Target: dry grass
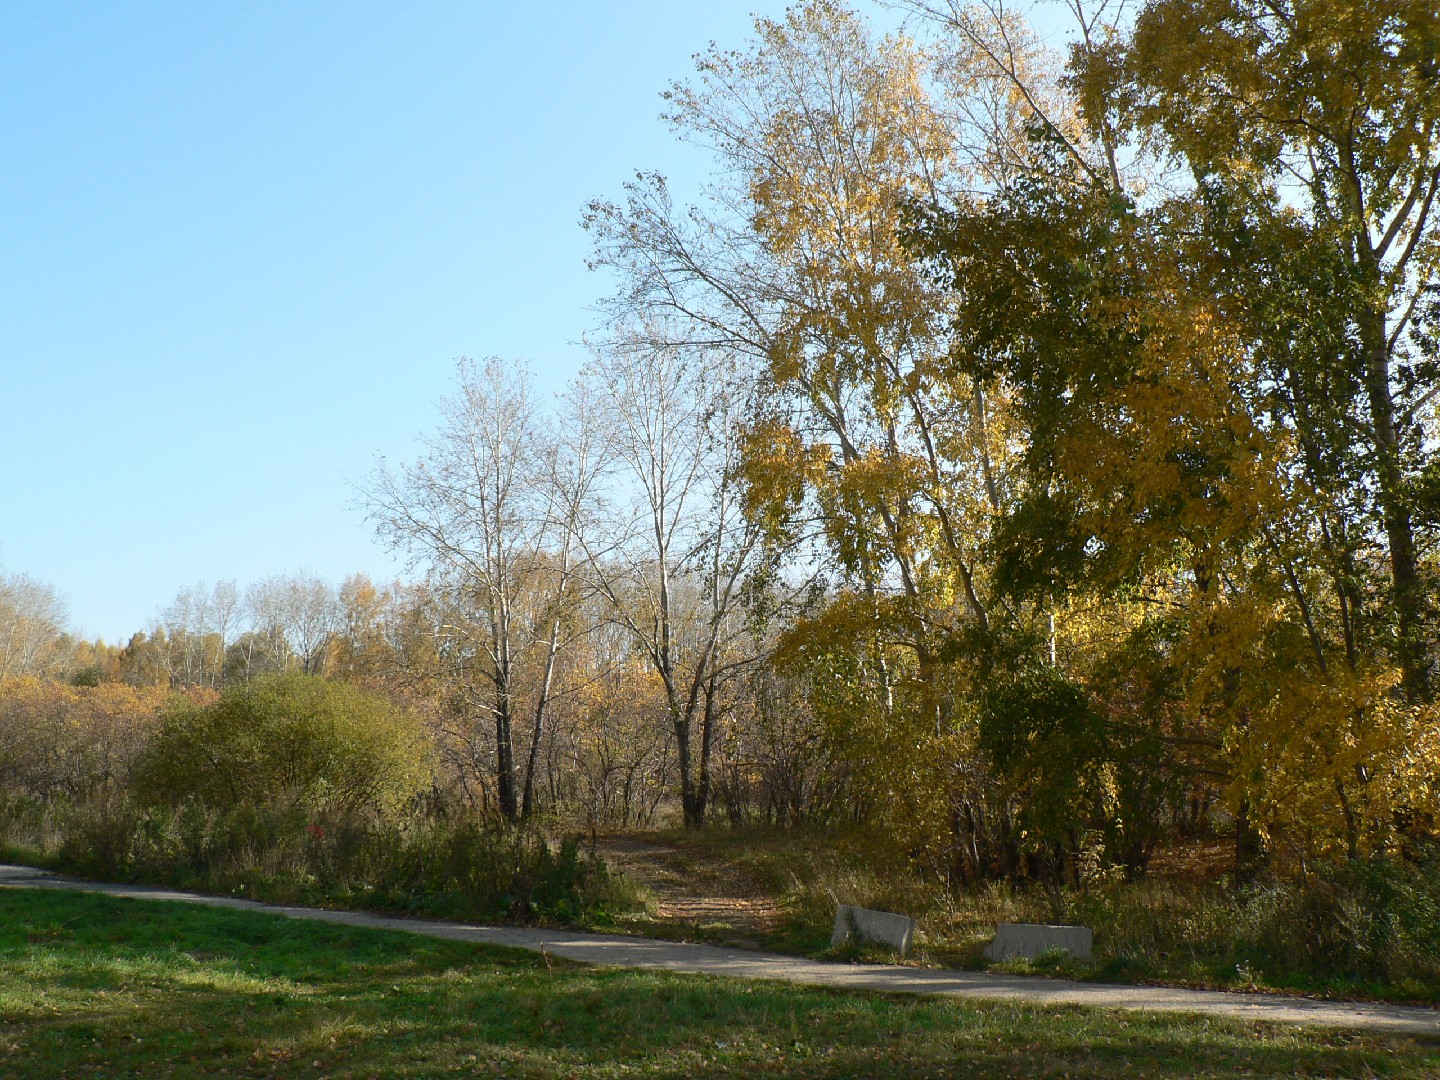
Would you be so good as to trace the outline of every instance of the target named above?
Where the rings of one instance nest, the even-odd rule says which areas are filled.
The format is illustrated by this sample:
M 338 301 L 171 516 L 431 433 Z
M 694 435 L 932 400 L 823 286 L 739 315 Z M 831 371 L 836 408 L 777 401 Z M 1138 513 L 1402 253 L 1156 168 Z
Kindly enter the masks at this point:
M 645 914 L 621 922 L 628 929 L 653 935 L 745 943 L 812 956 L 826 955 L 837 902 L 914 915 L 920 932 L 909 963 L 977 969 L 990 967 L 981 954 L 999 922 L 1074 923 L 1095 931 L 1095 954 L 1086 962 L 1052 958 L 1042 964 L 1010 963 L 1005 968 L 1109 981 L 1159 983 L 1426 1003 L 1440 1002 L 1440 866 L 1380 863 L 1337 867 L 1330 881 L 1303 883 L 1277 878 L 1235 891 L 1225 877 L 1229 855 L 1224 843 L 1199 843 L 1162 853 L 1151 876 L 1133 884 L 1116 879 L 1085 889 L 1047 890 L 994 883 L 952 892 L 852 835 L 718 829 L 697 833 L 674 830 L 631 837 L 628 842 L 652 851 L 648 865 L 629 868 L 646 880 L 652 897 Z M 736 898 L 767 916 L 745 924 Z

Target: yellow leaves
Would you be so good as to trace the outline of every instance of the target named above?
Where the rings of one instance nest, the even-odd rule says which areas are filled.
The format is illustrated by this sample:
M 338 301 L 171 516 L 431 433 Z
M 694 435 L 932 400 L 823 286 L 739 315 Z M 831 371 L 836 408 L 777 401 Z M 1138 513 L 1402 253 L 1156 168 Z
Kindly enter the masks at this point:
M 838 469 L 831 469 L 818 476 L 821 503 L 831 511 L 827 516 L 826 531 L 843 552 L 881 548 L 888 557 L 897 557 L 913 564 L 917 559 L 936 567 L 946 554 L 938 517 L 923 506 L 918 496 L 929 487 L 925 462 L 917 456 L 882 447 L 870 447 Z
M 906 851 L 917 857 L 930 845 L 943 845 L 956 779 L 967 760 L 974 761 L 973 730 L 937 723 L 932 694 L 951 672 L 924 672 L 914 651 L 896 643 L 894 629 L 912 615 L 905 598 L 842 592 L 813 618 L 801 620 L 783 639 L 775 659 L 780 670 L 803 685 L 810 710 L 821 728 L 830 753 L 844 763 L 843 776 L 866 808 L 866 823 L 884 833 L 891 850 Z
M 1257 523 L 1294 513 L 1298 494 L 1286 488 L 1295 450 L 1288 434 L 1262 423 L 1264 401 L 1253 400 L 1255 380 L 1248 357 L 1222 319 L 1205 303 L 1177 288 L 1166 288 L 1167 272 L 1155 267 L 1160 299 L 1131 313 L 1144 324 L 1127 372 L 1113 383 L 1090 392 L 1082 385 L 1076 394 L 1089 393 L 1057 443 L 1059 468 L 1086 498 L 1090 511 L 1083 524 L 1098 536 L 1123 549 L 1163 554 L 1180 542 L 1215 550 L 1252 536 Z
M 752 225 L 774 253 L 785 257 L 820 252 L 849 259 L 861 265 L 885 261 L 904 262 L 897 237 L 904 200 L 922 193 L 921 185 L 943 173 L 952 150 L 950 136 L 925 97 L 913 60 L 896 50 L 879 57 L 865 57 L 848 70 L 824 73 L 831 85 L 799 87 L 800 101 L 765 102 L 762 128 L 748 188 Z
M 1284 604 L 1252 593 L 1215 597 L 1196 617 L 1176 661 L 1190 672 L 1189 712 L 1208 717 L 1221 735 L 1229 781 L 1226 793 L 1232 807 L 1244 800 L 1279 856 L 1298 858 L 1374 851 L 1392 842 L 1397 814 L 1440 811 L 1434 788 L 1435 761 L 1440 761 L 1440 709 L 1406 704 L 1396 693 L 1401 676 L 1398 667 L 1376 663 L 1351 668 L 1337 661 L 1322 667 Z
M 912 456 L 888 452 L 880 448 L 871 448 L 862 456 L 845 464 L 840 473 L 839 486 L 846 489 L 863 502 L 894 502 L 898 496 L 914 491 L 923 473 L 923 465 Z
M 857 655 L 864 651 L 864 643 L 877 632 L 881 600 L 851 592 L 842 592 L 829 602 L 817 616 L 800 619 L 782 638 L 774 654 L 774 661 L 784 670 L 801 671 L 816 662 L 816 658 L 836 648 Z
M 949 171 L 955 150 L 953 136 L 927 96 L 921 75 L 921 59 L 909 40 L 897 37 L 875 45 L 854 15 L 832 4 L 810 3 L 796 10 L 806 17 L 782 24 L 761 21 L 766 44 L 753 58 L 749 79 L 725 78 L 725 107 L 740 113 L 722 125 L 730 151 L 745 165 L 742 175 L 750 227 L 789 279 L 789 294 L 797 300 L 787 315 L 823 333 L 828 329 L 854 333 L 874 324 L 882 310 L 914 302 L 923 290 L 899 239 L 906 202 L 925 193 Z
M 807 484 L 818 483 L 830 458 L 828 448 L 823 446 L 806 446 L 798 432 L 788 425 L 776 420 L 762 419 L 745 430 L 741 441 L 742 462 L 747 514 L 773 532 L 781 529 L 791 518 L 803 500 Z
M 21 788 L 41 797 L 62 793 L 79 796 L 102 783 L 122 777 L 147 736 L 157 726 L 159 713 L 174 697 L 168 689 L 108 683 L 93 687 L 79 687 L 31 678 L 0 680 L 0 771 Z
M 1256 710 L 1237 748 L 1244 791 L 1271 834 L 1308 857 L 1323 854 L 1368 854 L 1393 842 L 1396 815 L 1437 812 L 1434 765 L 1440 750 L 1440 715 L 1434 706 L 1407 706 L 1392 693 L 1400 675 L 1394 669 L 1356 674 L 1345 672 L 1320 680 L 1287 680 L 1276 686 L 1264 708 Z

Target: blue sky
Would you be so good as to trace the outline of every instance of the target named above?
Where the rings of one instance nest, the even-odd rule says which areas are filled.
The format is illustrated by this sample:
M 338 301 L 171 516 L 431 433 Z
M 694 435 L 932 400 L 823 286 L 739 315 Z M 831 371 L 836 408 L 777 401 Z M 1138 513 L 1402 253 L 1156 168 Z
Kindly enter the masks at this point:
M 754 10 L 778 17 L 786 5 L 755 0 L 642 0 L 534 3 L 112 3 L 6 0 L 0 17 L 0 370 L 7 408 L 0 429 L 0 568 L 48 581 L 68 599 L 75 629 L 116 642 L 145 627 L 182 585 L 307 570 L 336 581 L 357 570 L 384 580 L 402 571 L 369 534 L 352 489 L 370 473 L 376 455 L 412 458 L 462 355 L 526 358 L 548 387 L 559 388 L 583 363 L 579 340 L 607 283 L 584 269 L 589 242 L 577 223 L 587 199 L 616 194 L 636 168 L 657 168 L 693 184 L 704 164 L 659 123 L 660 93 L 709 42 L 742 45 Z

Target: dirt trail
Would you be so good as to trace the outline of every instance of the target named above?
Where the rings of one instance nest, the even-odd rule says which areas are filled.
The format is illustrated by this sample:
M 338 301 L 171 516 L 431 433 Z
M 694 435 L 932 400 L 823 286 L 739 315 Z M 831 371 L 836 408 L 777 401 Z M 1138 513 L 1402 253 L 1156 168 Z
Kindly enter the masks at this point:
M 733 944 L 755 946 L 753 939 L 777 930 L 782 915 L 771 894 L 735 868 L 714 860 L 707 862 L 703 855 L 669 844 L 620 836 L 598 837 L 596 847 L 611 867 L 622 871 L 644 884 L 656 895 L 655 922 L 700 928 Z

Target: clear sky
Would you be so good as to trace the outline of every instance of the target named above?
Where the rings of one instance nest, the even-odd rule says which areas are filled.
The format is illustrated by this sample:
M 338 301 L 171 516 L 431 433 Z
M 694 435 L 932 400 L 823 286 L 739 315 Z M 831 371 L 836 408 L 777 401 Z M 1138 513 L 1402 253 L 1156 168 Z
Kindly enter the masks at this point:
M 0 8 L 0 486 L 0 568 L 49 582 L 68 599 L 75 630 L 119 643 L 146 626 L 182 585 L 307 570 L 337 582 L 355 570 L 386 580 L 402 570 L 372 538 L 354 498 L 379 453 L 398 461 L 413 457 L 462 356 L 524 357 L 553 389 L 576 373 L 605 281 L 584 269 L 589 242 L 577 223 L 589 198 L 615 195 L 637 167 L 695 180 L 702 164 L 659 123 L 660 93 L 711 40 L 730 48 L 746 40 L 752 10 L 778 18 L 784 2 L 713 0 L 347 3 L 7 0 Z

